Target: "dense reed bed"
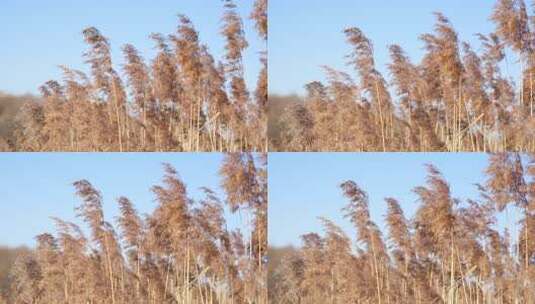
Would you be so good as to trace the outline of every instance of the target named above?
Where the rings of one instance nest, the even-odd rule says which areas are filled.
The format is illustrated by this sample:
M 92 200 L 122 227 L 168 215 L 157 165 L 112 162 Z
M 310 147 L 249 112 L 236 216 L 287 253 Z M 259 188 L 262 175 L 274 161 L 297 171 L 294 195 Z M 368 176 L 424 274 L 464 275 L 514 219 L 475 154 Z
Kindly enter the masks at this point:
M 356 80 L 350 74 L 326 67 L 327 83 L 315 81 L 305 86 L 307 92 L 304 103 L 290 106 L 285 112 L 285 117 L 278 122 L 281 133 L 276 137 L 271 138 L 271 150 L 286 151 L 490 151 L 494 152 L 517 151 L 535 151 L 535 83 L 534 79 L 535 59 L 535 19 L 523 0 L 498 0 L 490 18 L 495 25 L 495 31 L 485 35 L 477 34 L 481 43 L 475 48 L 468 43 L 459 40 L 457 32 L 447 17 L 440 13 L 436 13 L 436 24 L 432 33 L 426 33 L 420 36 L 425 52 L 421 62 L 414 64 L 399 44 L 388 46 L 391 58 L 388 68 L 391 77 L 388 81 L 379 71 L 374 56 L 374 45 L 361 29 L 354 27 L 343 30 L 352 52 L 347 56 L 347 65 L 355 70 Z M 519 69 L 511 74 L 502 67 L 513 62 Z
M 267 151 L 265 106 L 267 102 L 267 54 L 265 50 L 259 54 L 262 65 L 256 88 L 248 88 L 244 79 L 243 53 L 248 46 L 241 17 L 238 13 L 236 5 L 230 0 L 225 0 L 220 32 L 225 42 L 225 53 L 216 58 L 209 52 L 208 46 L 202 43 L 192 22 L 187 16 L 179 15 L 176 32 L 170 35 L 155 33 L 150 35 L 157 51 L 156 57 L 146 62 L 134 45 L 127 44 L 122 47 L 125 63 L 119 71 L 111 59 L 111 46 L 107 38 L 96 28 L 90 27 L 83 30 L 83 36 L 88 46 L 84 58 L 90 69 L 90 75 L 62 66 L 64 74 L 63 81 L 50 80 L 40 88 L 44 99 L 42 103 L 28 103 L 19 116 L 19 127 L 16 138 L 10 142 L 11 150 L 22 151 Z M 249 17 L 255 22 L 258 37 L 267 44 L 267 0 L 257 0 Z
M 15 133 L 17 129 L 17 116 L 23 104 L 31 102 L 39 102 L 36 97 L 29 95 L 18 96 L 4 93 L 0 90 L 0 152 L 12 150 L 12 143 L 16 142 Z
M 481 197 L 464 201 L 452 197 L 449 184 L 435 167 L 429 164 L 426 184 L 413 189 L 418 198 L 418 206 L 412 218 L 406 218 L 400 203 L 395 198 L 386 198 L 387 208 L 384 221 L 388 230 L 385 234 L 371 218 L 367 193 L 351 180 L 341 184 L 341 190 L 349 202 L 341 211 L 352 224 L 356 235 L 355 242 L 335 223 L 327 219 L 321 218 L 325 232 L 321 235 L 313 232 L 302 236 L 302 246 L 294 250 L 286 249 L 277 251 L 278 265 L 270 265 L 269 282 L 270 303 L 331 303 L 412 303 L 485 304 L 534 303 L 535 297 L 535 156 L 521 156 L 517 154 L 497 154 L 490 157 L 485 183 L 477 186 Z M 516 210 L 520 215 L 520 221 L 497 224 L 499 215 Z
M 256 157 L 250 154 L 227 154 L 220 168 L 221 184 L 226 198 L 219 198 L 213 190 L 202 188 L 206 198 L 197 201 L 188 197 L 185 183 L 180 179 L 176 170 L 168 164 L 164 165 L 165 173 L 161 184 L 151 187 L 155 197 L 156 206 L 152 214 L 142 216 L 138 214 L 132 202 L 124 196 L 116 200 L 121 214 L 115 219 L 116 225 L 107 221 L 103 212 L 103 197 L 86 179 L 73 183 L 80 201 L 76 209 L 77 215 L 88 227 L 83 229 L 73 223 L 53 218 L 57 226 L 57 234 L 44 233 L 36 237 L 37 247 L 28 253 L 21 253 L 11 269 L 6 294 L 0 294 L 0 303 L 17 304 L 59 303 L 80 304 L 94 303 L 110 304 L 150 303 L 213 304 L 267 303 L 266 269 L 267 231 L 266 155 Z M 225 209 L 233 213 L 241 213 L 242 222 L 239 228 L 228 230 Z

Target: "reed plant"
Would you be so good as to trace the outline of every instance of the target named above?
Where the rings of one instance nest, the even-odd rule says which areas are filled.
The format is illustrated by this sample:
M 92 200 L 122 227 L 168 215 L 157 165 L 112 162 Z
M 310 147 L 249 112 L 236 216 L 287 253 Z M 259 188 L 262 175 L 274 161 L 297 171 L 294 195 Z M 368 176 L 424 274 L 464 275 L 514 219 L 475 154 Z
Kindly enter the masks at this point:
M 266 268 L 267 234 L 267 186 L 265 157 L 247 154 L 228 154 L 222 162 L 220 175 L 224 197 L 220 197 L 214 190 L 202 188 L 205 197 L 196 201 L 190 197 L 176 169 L 168 164 L 164 164 L 164 174 L 161 184 L 152 187 L 156 204 L 151 214 L 140 215 L 135 208 L 134 203 L 125 197 L 118 198 L 117 202 L 120 213 L 115 220 L 115 225 L 106 218 L 103 209 L 105 202 L 100 192 L 88 180 L 80 180 L 73 184 L 80 201 L 76 208 L 76 214 L 85 223 L 86 229 L 74 223 L 54 218 L 57 228 L 57 234 L 45 233 L 36 236 L 37 246 L 33 250 L 25 252 L 18 257 L 11 270 L 7 293 L 3 294 L 3 303 L 12 304 L 64 303 L 75 304 L 99 303 L 126 304 L 134 303 L 213 304 L 267 304 L 267 272 Z M 247 214 L 247 220 L 230 230 L 227 224 L 229 212 Z
M 146 61 L 136 48 L 129 44 L 122 47 L 125 64 L 118 68 L 112 60 L 112 47 L 107 37 L 96 28 L 90 27 L 83 30 L 83 37 L 89 48 L 84 54 L 85 63 L 89 66 L 89 74 L 62 66 L 64 76 L 62 81 L 49 81 L 41 87 L 44 102 L 28 104 L 19 115 L 19 127 L 9 150 L 22 151 L 223 151 L 229 152 L 252 151 L 267 151 L 266 126 L 267 80 L 267 61 L 265 48 L 259 56 L 263 66 L 260 72 L 256 89 L 248 88 L 245 81 L 243 54 L 248 45 L 242 19 L 234 2 L 228 0 L 223 2 L 220 34 L 225 42 L 225 52 L 216 58 L 209 51 L 208 46 L 200 41 L 199 34 L 191 20 L 187 16 L 179 15 L 176 32 L 169 35 L 154 33 L 150 35 L 157 51 L 154 58 Z M 250 17 L 256 26 L 259 39 L 266 44 L 267 40 L 267 0 L 256 0 Z
M 358 27 L 345 28 L 344 33 L 351 50 L 347 57 L 347 66 L 355 72 L 355 76 L 325 66 L 326 82 L 315 81 L 306 85 L 306 95 L 300 106 L 289 105 L 282 118 L 269 123 L 279 124 L 280 133 L 270 138 L 271 150 L 288 151 L 432 151 L 535 152 L 534 76 L 534 49 L 535 17 L 529 13 L 524 0 L 497 0 L 490 20 L 495 24 L 495 31 L 485 35 L 477 33 L 480 43 L 475 48 L 466 42 L 460 41 L 458 34 L 449 19 L 441 13 L 435 13 L 436 20 L 434 31 L 420 36 L 425 54 L 419 63 L 414 63 L 399 45 L 388 45 L 391 61 L 388 65 L 389 80 L 381 72 L 375 61 L 373 41 Z M 516 62 L 520 69 L 515 76 L 501 70 L 502 66 Z
M 461 200 L 453 196 L 448 182 L 436 167 L 428 164 L 426 183 L 413 189 L 418 199 L 418 207 L 410 219 L 405 216 L 401 203 L 394 198 L 386 198 L 385 231 L 381 230 L 371 217 L 368 194 L 353 181 L 347 181 L 341 184 L 341 189 L 348 202 L 342 210 L 344 215 L 352 224 L 355 237 L 349 236 L 334 222 L 321 218 L 324 233 L 311 232 L 302 236 L 302 246 L 293 250 L 285 250 L 284 256 L 278 256 L 278 265 L 270 265 L 270 303 L 340 303 L 409 303 L 488 304 L 531 303 L 535 301 L 535 212 L 535 156 L 510 153 L 491 155 L 485 174 L 486 178 L 483 183 L 476 186 L 480 194 L 478 198 Z M 498 218 L 508 218 L 502 214 L 514 211 L 518 214 L 520 221 L 510 220 L 498 223 Z

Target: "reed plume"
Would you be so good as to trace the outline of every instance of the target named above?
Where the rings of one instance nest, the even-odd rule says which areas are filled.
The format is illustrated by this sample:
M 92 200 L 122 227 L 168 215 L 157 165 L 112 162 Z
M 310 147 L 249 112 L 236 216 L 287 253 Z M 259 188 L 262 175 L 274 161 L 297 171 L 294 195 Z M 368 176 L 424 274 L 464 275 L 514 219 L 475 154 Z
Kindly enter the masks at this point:
M 73 183 L 80 202 L 76 208 L 77 214 L 90 229 L 83 229 L 75 224 L 53 217 L 57 227 L 57 234 L 44 233 L 36 237 L 37 247 L 26 254 L 20 256 L 11 271 L 11 282 L 5 303 L 171 303 L 267 303 L 266 267 L 267 227 L 267 199 L 265 175 L 265 163 L 251 155 L 228 156 L 227 164 L 235 158 L 245 161 L 237 165 L 237 169 L 247 173 L 247 180 L 239 179 L 242 184 L 223 189 L 226 197 L 220 198 L 218 193 L 208 188 L 201 188 L 204 198 L 197 200 L 191 198 L 176 169 L 168 164 L 164 164 L 164 174 L 161 184 L 151 187 L 155 197 L 156 206 L 152 213 L 145 216 L 139 215 L 133 203 L 127 197 L 120 197 L 117 201 L 119 212 L 114 225 L 106 220 L 104 212 L 105 203 L 101 193 L 89 181 L 81 180 Z M 250 214 L 252 226 L 243 223 L 233 230 L 228 229 L 228 209 L 234 208 L 236 186 L 239 192 L 250 194 L 239 196 L 238 201 L 247 200 L 247 205 L 256 210 Z M 242 236 L 242 230 L 251 232 L 250 236 Z M 221 176 L 224 181 L 229 178 L 223 172 Z
M 209 52 L 190 18 L 179 14 L 176 32 L 170 35 L 154 33 L 149 36 L 155 43 L 156 54 L 154 58 L 145 60 L 140 52 L 131 44 L 123 45 L 124 64 L 118 69 L 112 60 L 112 44 L 96 27 L 89 27 L 83 30 L 82 35 L 89 49 L 82 55 L 90 71 L 89 75 L 63 67 L 64 81 L 50 81 L 41 87 L 44 103 L 34 103 L 22 109 L 18 121 L 15 139 L 9 149 L 29 151 L 140 151 L 267 151 L 266 129 L 267 77 L 267 53 L 264 47 L 259 56 L 262 64 L 254 94 L 245 81 L 243 56 L 248 45 L 242 20 L 234 3 L 226 2 L 223 6 L 221 34 L 226 41 L 225 52 L 218 58 Z M 257 1 L 250 16 L 262 40 L 267 43 L 267 1 Z
M 427 165 L 427 176 L 425 184 L 414 188 L 418 205 L 411 218 L 405 217 L 402 203 L 394 198 L 386 198 L 385 237 L 371 216 L 368 194 L 352 180 L 341 183 L 341 190 L 348 202 L 341 211 L 353 226 L 356 237 L 351 237 L 336 223 L 327 219 L 319 218 L 325 233 L 307 233 L 301 237 L 301 246 L 285 253 L 270 273 L 270 301 L 274 303 L 502 303 L 531 303 L 535 298 L 533 291 L 534 241 L 532 237 L 535 223 L 533 215 L 534 164 L 533 156 L 512 153 L 490 155 L 484 184 L 476 185 L 480 197 L 473 199 L 460 199 L 453 197 L 450 185 L 438 169 L 431 165 Z M 503 225 L 497 221 L 507 208 L 518 211 L 520 221 L 509 220 Z M 513 235 L 508 231 L 519 231 Z
M 373 41 L 359 27 L 350 27 L 344 30 L 346 40 L 351 49 L 347 63 L 356 75 L 345 74 L 326 67 L 326 84 L 316 81 L 305 85 L 306 93 L 300 103 L 300 115 L 286 115 L 272 122 L 280 130 L 276 136 L 270 136 L 272 150 L 286 151 L 430 151 L 533 152 L 535 148 L 532 129 L 534 122 L 534 52 L 533 37 L 535 21 L 523 0 L 497 0 L 490 18 L 496 29 L 488 34 L 478 34 L 480 45 L 474 46 L 462 41 L 450 20 L 440 12 L 434 13 L 436 22 L 433 31 L 420 36 L 424 51 L 421 61 L 413 63 L 400 45 L 395 44 L 388 46 L 391 59 L 387 66 L 390 75 L 389 80 L 382 75 L 376 62 Z M 500 69 L 503 64 L 512 62 L 510 56 L 520 67 L 519 73 L 512 75 Z M 301 117 L 311 117 L 311 121 L 305 125 L 300 123 Z M 296 106 L 292 104 L 283 113 L 291 112 Z M 288 126 L 300 125 L 299 130 L 293 130 Z M 310 91 L 321 89 L 321 95 Z

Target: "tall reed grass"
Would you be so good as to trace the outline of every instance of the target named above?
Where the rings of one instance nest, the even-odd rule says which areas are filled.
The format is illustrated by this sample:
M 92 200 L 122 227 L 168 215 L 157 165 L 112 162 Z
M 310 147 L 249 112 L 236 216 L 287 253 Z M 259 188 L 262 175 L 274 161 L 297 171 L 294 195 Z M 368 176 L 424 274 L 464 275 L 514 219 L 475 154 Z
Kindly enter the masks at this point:
M 518 151 L 535 152 L 534 76 L 535 64 L 535 17 L 529 14 L 524 0 L 497 0 L 491 19 L 497 30 L 486 35 L 477 34 L 480 42 L 475 49 L 467 42 L 462 42 L 449 19 L 441 13 L 435 13 L 436 21 L 434 31 L 420 36 L 425 52 L 422 60 L 415 64 L 399 45 L 388 45 L 391 61 L 388 65 L 389 79 L 383 77 L 375 60 L 373 43 L 361 29 L 354 27 L 345 29 L 344 33 L 351 50 L 347 57 L 347 65 L 354 70 L 356 79 L 348 73 L 325 67 L 327 79 L 326 83 L 315 81 L 306 85 L 305 103 L 289 106 L 284 115 L 278 122 L 281 133 L 271 140 L 271 149 L 279 151 L 487 151 L 495 152 Z M 519 65 L 518 78 L 501 69 L 507 62 Z
M 294 250 L 287 250 L 284 257 L 278 256 L 279 266 L 270 266 L 269 283 L 270 303 L 331 303 L 423 303 L 478 304 L 534 303 L 535 296 L 535 157 L 516 154 L 496 154 L 491 156 L 486 172 L 486 182 L 476 186 L 480 194 L 479 198 L 467 199 L 463 201 L 452 196 L 449 183 L 435 167 L 428 165 L 426 184 L 412 189 L 418 198 L 418 206 L 412 218 L 406 218 L 401 203 L 394 198 L 385 198 L 387 210 L 384 216 L 387 231 L 382 231 L 372 219 L 367 193 L 351 180 L 341 184 L 341 189 L 348 202 L 342 211 L 346 219 L 351 222 L 356 238 L 350 237 L 335 222 L 321 218 L 324 230 L 323 235 L 313 232 L 303 235 L 301 247 Z M 498 224 L 498 218 L 509 210 L 520 214 L 520 220 Z
M 267 303 L 266 259 L 267 241 L 267 182 L 265 156 L 255 156 L 251 154 L 228 154 L 223 161 L 220 172 L 222 188 L 226 197 L 221 198 L 212 189 L 202 188 L 205 198 L 198 200 L 190 198 L 185 184 L 171 165 L 165 164 L 162 183 L 151 188 L 155 197 L 156 207 L 151 214 L 141 216 L 127 197 L 121 197 L 116 200 L 121 214 L 115 219 L 115 226 L 106 219 L 103 209 L 104 201 L 100 192 L 86 179 L 73 183 L 80 201 L 76 209 L 77 216 L 86 224 L 87 229 L 83 229 L 74 223 L 55 218 L 57 234 L 45 233 L 36 236 L 37 246 L 31 251 L 20 255 L 12 267 L 7 292 L 1 295 L 0 302 L 10 304 L 65 303 L 74 304 L 100 303 L 113 304 L 147 303 L 216 304 Z M 226 209 L 246 216 L 247 220 L 233 230 L 227 228 Z
M 97 28 L 91 27 L 82 30 L 88 49 L 84 54 L 85 63 L 90 67 L 90 75 L 62 66 L 64 76 L 63 81 L 50 80 L 40 88 L 45 101 L 41 103 L 28 103 L 20 115 L 20 125 L 16 138 L 11 144 L 11 150 L 22 151 L 257 151 L 267 151 L 267 126 L 265 110 L 267 99 L 267 60 L 265 51 L 260 54 L 262 66 L 258 79 L 257 87 L 252 93 L 245 83 L 243 56 L 248 44 L 242 19 L 233 1 L 228 0 L 223 3 L 220 34 L 225 41 L 225 52 L 216 58 L 208 51 L 208 46 L 202 43 L 192 21 L 187 16 L 179 15 L 176 32 L 169 35 L 151 34 L 157 54 L 151 60 L 145 60 L 134 46 L 129 44 L 122 47 L 125 63 L 120 69 L 112 62 L 111 47 L 108 39 Z M 260 41 L 267 42 L 267 0 L 256 0 L 250 17 L 255 24 Z

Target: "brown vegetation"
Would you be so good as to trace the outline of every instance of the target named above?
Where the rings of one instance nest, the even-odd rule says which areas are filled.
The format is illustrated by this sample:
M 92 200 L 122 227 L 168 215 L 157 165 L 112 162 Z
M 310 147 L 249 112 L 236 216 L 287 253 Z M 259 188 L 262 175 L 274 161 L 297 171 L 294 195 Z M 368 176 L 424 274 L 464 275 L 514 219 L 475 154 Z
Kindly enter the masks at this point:
M 0 246 L 0 303 L 5 303 L 3 301 L 3 297 L 7 292 L 10 285 L 11 285 L 10 280 L 10 270 L 15 261 L 16 261 L 17 257 L 28 253 L 30 249 L 23 247 L 13 248 L 2 246 Z
M 306 85 L 307 94 L 305 102 L 288 108 L 284 125 L 289 126 L 282 141 L 271 141 L 271 149 L 281 151 L 489 151 L 497 152 L 510 151 L 535 151 L 535 80 L 533 76 L 535 69 L 535 17 L 528 15 L 524 0 L 498 0 L 491 18 L 496 26 L 496 31 L 487 35 L 478 34 L 481 44 L 481 52 L 477 54 L 468 43 L 459 41 L 457 33 L 450 22 L 444 15 L 437 13 L 434 31 L 420 36 L 426 52 L 420 64 L 413 63 L 399 45 L 389 45 L 391 62 L 388 66 L 392 79 L 389 83 L 378 70 L 374 58 L 374 49 L 371 41 L 359 28 L 349 28 L 344 31 L 348 43 L 352 49 L 347 64 L 356 71 L 358 81 L 354 81 L 349 74 L 325 67 L 328 80 L 327 84 L 315 81 Z M 519 81 L 515 82 L 508 74 L 499 70 L 510 49 L 518 57 L 520 69 Z
M 56 236 L 45 232 L 37 237 L 37 247 L 29 253 L 20 255 L 12 267 L 8 292 L 5 296 L 5 302 L 16 304 L 65 303 L 75 304 L 98 303 L 108 304 L 153 303 L 212 304 L 267 303 L 266 269 L 267 231 L 267 182 L 265 156 L 256 159 L 250 154 L 229 154 L 225 158 L 220 171 L 222 186 L 226 195 L 225 201 L 231 211 L 247 215 L 248 221 L 238 228 L 229 232 L 226 222 L 223 202 L 214 191 L 203 187 L 205 198 L 198 201 L 189 198 L 185 185 L 174 168 L 169 165 L 164 165 L 165 173 L 162 184 L 152 187 L 157 205 L 152 214 L 141 217 L 136 211 L 132 202 L 123 196 L 117 200 L 120 210 L 115 227 L 105 219 L 103 211 L 103 197 L 86 179 L 73 183 L 81 202 L 76 209 L 78 215 L 88 226 L 89 236 L 85 236 L 81 228 L 73 223 L 54 218 L 58 231 Z
M 34 103 L 39 102 L 36 97 L 29 95 L 16 96 L 16 95 L 7 94 L 0 92 L 0 151 L 12 151 L 16 142 L 16 131 L 20 121 L 18 114 L 25 103 Z
M 283 95 L 275 95 L 269 94 L 269 103 L 267 111 L 268 119 L 268 136 L 271 146 L 277 146 L 284 142 L 285 143 L 291 142 L 293 138 L 289 137 L 298 132 L 289 129 L 293 126 L 286 124 L 292 120 L 288 118 L 288 113 L 287 109 L 296 107 L 303 101 L 298 95 L 281 96 Z M 297 136 L 296 140 L 300 140 Z
M 270 277 L 270 303 L 328 303 L 332 304 L 351 303 L 463 303 L 467 304 L 486 303 L 535 303 L 535 156 L 522 156 L 515 154 L 491 155 L 489 166 L 486 171 L 487 181 L 482 185 L 477 185 L 481 195 L 480 199 L 463 202 L 451 196 L 449 184 L 435 167 L 429 165 L 426 185 L 414 188 L 419 205 L 412 219 L 407 219 L 397 200 L 393 198 L 385 198 L 388 207 L 385 217 L 388 233 L 386 238 L 371 218 L 367 194 L 353 181 L 344 182 L 340 187 L 349 202 L 343 210 L 344 215 L 353 225 L 356 235 L 356 244 L 334 223 L 322 218 L 325 234 L 310 233 L 302 236 L 302 247 L 286 256 L 277 268 L 269 273 Z M 522 214 L 520 222 L 506 223 L 506 228 L 497 226 L 497 215 L 514 207 Z M 508 230 L 512 225 L 519 229 L 518 235 L 510 235 Z
M 274 274 L 286 258 L 296 253 L 297 249 L 290 247 L 274 247 L 270 245 L 268 248 L 268 255 L 269 259 L 268 266 L 268 295 L 270 300 L 276 298 L 277 289 L 276 288 L 278 285 L 281 277 L 278 275 L 274 275 Z
M 134 46 L 127 43 L 122 49 L 125 60 L 123 68 L 125 77 L 114 67 L 111 57 L 111 46 L 107 38 L 96 28 L 90 27 L 82 32 L 89 49 L 84 54 L 85 61 L 90 67 L 90 76 L 63 66 L 64 78 L 62 82 L 51 80 L 41 87 L 44 103 L 30 103 L 23 109 L 23 121 L 11 149 L 19 151 L 267 151 L 265 106 L 267 102 L 267 62 L 265 51 L 260 55 L 263 66 L 259 76 L 256 90 L 251 94 L 245 83 L 242 56 L 244 50 L 248 47 L 241 18 L 237 12 L 236 5 L 230 0 L 224 0 L 221 34 L 226 42 L 222 63 L 217 61 L 200 40 L 197 32 L 189 18 L 179 14 L 177 32 L 168 36 L 154 34 L 150 35 L 158 52 L 154 59 L 146 62 Z M 257 0 L 250 16 L 255 23 L 260 39 L 267 43 L 267 0 Z

